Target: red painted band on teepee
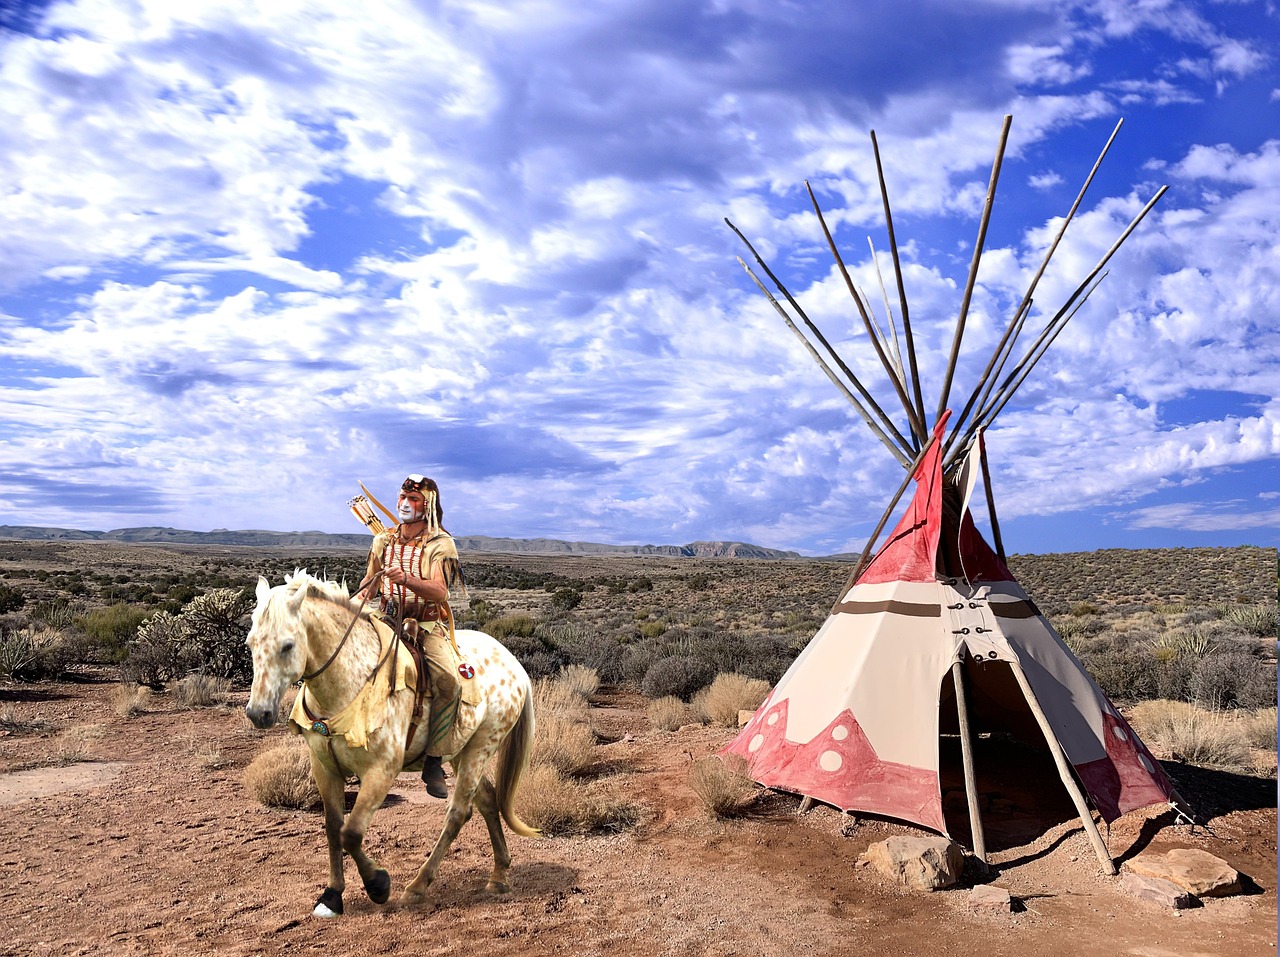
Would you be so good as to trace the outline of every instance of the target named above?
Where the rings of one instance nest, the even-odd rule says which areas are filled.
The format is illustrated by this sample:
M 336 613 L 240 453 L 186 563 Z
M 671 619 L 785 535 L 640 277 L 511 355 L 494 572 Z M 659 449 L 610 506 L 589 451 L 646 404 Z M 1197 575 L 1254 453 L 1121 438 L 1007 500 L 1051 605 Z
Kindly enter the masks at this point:
M 1104 709 L 1102 713 L 1104 728 L 1103 741 L 1108 757 L 1074 766 L 1084 788 L 1104 819 L 1109 823 L 1128 811 L 1170 801 L 1173 793 L 1172 783 L 1158 762 L 1122 717 L 1111 714 Z
M 763 785 L 802 794 L 847 810 L 857 810 L 910 821 L 945 834 L 938 775 L 932 770 L 880 760 L 850 710 L 843 711 L 809 743 L 796 743 L 787 739 L 788 700 L 772 705 L 771 696 L 721 754 L 736 754 L 746 759 L 751 777 Z

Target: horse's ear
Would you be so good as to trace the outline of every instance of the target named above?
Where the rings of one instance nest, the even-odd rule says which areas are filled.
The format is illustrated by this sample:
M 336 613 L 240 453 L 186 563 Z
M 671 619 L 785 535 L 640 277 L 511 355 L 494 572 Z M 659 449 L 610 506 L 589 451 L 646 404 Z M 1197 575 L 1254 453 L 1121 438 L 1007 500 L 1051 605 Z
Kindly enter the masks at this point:
M 269 599 L 270 589 L 269 583 L 265 577 L 260 576 L 257 583 L 256 590 L 256 598 L 259 604 L 263 604 Z
M 297 614 L 307 594 L 307 588 L 305 584 L 296 589 L 287 599 L 286 603 L 288 610 L 291 614 Z

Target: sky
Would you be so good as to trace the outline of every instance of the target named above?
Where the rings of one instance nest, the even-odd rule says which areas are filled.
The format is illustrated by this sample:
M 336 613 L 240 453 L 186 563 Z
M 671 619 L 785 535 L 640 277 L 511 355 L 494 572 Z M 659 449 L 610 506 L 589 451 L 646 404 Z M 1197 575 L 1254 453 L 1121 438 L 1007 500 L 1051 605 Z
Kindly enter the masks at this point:
M 1000 524 L 1009 553 L 1276 543 L 1280 523 L 1280 14 L 1273 0 L 621 0 L 593 5 L 556 0 L 305 0 L 84 0 L 0 5 L 0 524 L 106 529 L 143 526 L 360 532 L 345 504 L 362 482 L 389 503 L 406 473 L 436 477 L 452 533 L 634 544 L 732 540 L 820 555 L 860 550 L 903 477 L 902 467 L 819 369 L 736 260 L 752 258 L 724 220 L 740 229 L 902 431 L 905 416 L 831 256 L 804 186 L 811 184 L 851 275 L 882 325 L 902 318 L 870 135 L 879 143 L 929 423 L 936 412 L 1006 113 L 1012 118 L 948 404 L 958 415 L 1116 123 L 1124 122 L 1035 293 L 1019 355 L 1162 185 L 1170 188 L 1112 259 L 1104 279 L 985 433 Z

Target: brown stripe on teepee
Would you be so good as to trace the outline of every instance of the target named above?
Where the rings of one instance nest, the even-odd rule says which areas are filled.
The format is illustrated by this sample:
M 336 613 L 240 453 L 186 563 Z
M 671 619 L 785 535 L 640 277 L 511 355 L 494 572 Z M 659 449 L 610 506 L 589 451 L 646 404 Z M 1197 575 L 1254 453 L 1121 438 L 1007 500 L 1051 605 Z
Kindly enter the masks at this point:
M 914 603 L 890 600 L 876 602 L 862 601 L 850 601 L 837 603 L 833 609 L 833 613 L 859 614 L 875 614 L 886 613 L 917 617 L 937 618 L 941 616 L 941 606 L 937 604 Z
M 1038 617 L 1040 612 L 1033 602 L 1020 600 L 1009 602 L 992 602 L 989 607 L 994 615 L 999 618 L 1018 619 L 1028 619 Z

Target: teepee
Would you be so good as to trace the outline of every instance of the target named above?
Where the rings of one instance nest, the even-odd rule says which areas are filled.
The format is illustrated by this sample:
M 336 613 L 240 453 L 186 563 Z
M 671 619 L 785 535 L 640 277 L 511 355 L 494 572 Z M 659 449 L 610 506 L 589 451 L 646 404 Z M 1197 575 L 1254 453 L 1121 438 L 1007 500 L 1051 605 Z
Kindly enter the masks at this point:
M 905 430 L 897 427 L 734 225 L 729 223 L 810 333 L 806 337 L 777 298 L 743 265 L 814 358 L 907 471 L 827 619 L 725 752 L 742 756 L 756 782 L 850 810 L 901 819 L 947 834 L 941 782 L 941 744 L 944 733 L 959 734 L 972 850 L 985 865 L 985 841 L 974 763 L 974 740 L 980 730 L 998 730 L 1047 747 L 1105 871 L 1116 871 L 1093 816 L 1095 811 L 1108 823 L 1130 810 L 1161 803 L 1182 804 L 1159 764 L 1014 578 L 1006 564 L 991 490 L 983 433 L 1098 282 L 1105 264 L 1166 190 L 1155 195 L 997 385 L 1027 323 L 1034 290 L 1120 126 L 1111 135 L 958 418 L 952 419 L 949 396 L 1012 117 L 1006 115 L 933 426 L 926 431 L 926 416 L 892 220 L 875 133 L 871 133 L 899 296 L 902 342 L 885 298 L 890 332 L 881 331 L 851 279 L 812 193 L 813 206 L 875 350 L 905 412 Z M 969 503 L 982 477 L 996 547 L 989 546 L 975 527 Z M 916 488 L 906 511 L 873 559 L 872 548 L 912 481 Z

